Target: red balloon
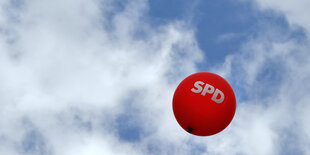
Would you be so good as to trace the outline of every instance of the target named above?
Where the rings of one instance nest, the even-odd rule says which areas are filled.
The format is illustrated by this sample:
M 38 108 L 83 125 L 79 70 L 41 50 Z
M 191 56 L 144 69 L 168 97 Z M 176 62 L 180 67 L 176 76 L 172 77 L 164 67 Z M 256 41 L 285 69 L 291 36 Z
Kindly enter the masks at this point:
M 179 85 L 175 91 L 173 99 L 173 111 L 176 119 L 182 128 L 188 132 L 195 135 L 202 136 L 208 136 L 216 134 L 222 131 L 229 125 L 233 118 L 236 110 L 236 100 L 235 95 L 232 88 L 226 80 L 220 76 L 216 74 L 207 72 L 199 72 L 191 75 L 183 80 Z

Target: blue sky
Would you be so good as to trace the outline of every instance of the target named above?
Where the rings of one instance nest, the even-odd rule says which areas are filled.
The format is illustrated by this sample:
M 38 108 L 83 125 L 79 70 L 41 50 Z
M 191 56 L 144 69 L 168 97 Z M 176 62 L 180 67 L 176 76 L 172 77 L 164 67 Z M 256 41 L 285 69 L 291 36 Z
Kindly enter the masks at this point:
M 310 119 L 310 98 L 308 94 L 310 90 L 310 44 L 309 40 L 310 22 L 308 18 L 310 2 L 306 0 L 296 2 L 272 0 L 239 0 L 207 1 L 145 0 L 119 1 L 100 0 L 88 1 L 81 0 L 27 1 L 18 1 L 2 0 L 0 6 L 0 153 L 8 155 L 55 155 L 140 154 L 259 154 L 265 155 L 282 154 L 310 154 Z M 214 72 L 226 78 L 233 88 L 237 99 L 237 111 L 232 123 L 221 133 L 208 137 L 199 137 L 188 134 L 179 126 L 174 117 L 172 109 L 172 99 L 175 88 L 184 78 L 193 73 L 202 71 Z
M 255 16 L 256 10 L 253 9 L 249 3 L 236 3 L 228 0 L 226 1 L 196 1 L 192 2 L 184 1 L 164 1 L 150 1 L 150 11 L 149 13 L 152 18 L 158 19 L 162 21 L 169 20 L 176 20 L 181 19 L 185 20 L 190 24 L 195 27 L 196 31 L 195 35 L 196 35 L 198 42 L 199 46 L 204 52 L 206 56 L 206 60 L 205 61 L 209 63 L 203 63 L 201 67 L 205 67 L 209 64 L 214 64 L 219 62 L 217 61 L 224 61 L 225 55 L 232 53 L 237 51 L 241 44 L 243 40 L 247 37 L 244 33 L 252 35 L 255 23 L 259 22 Z M 219 36 L 226 34 L 232 34 L 238 35 L 236 39 L 226 41 L 224 46 L 220 46 Z
M 195 33 L 199 46 L 204 53 L 206 59 L 198 66 L 203 70 L 208 67 L 215 65 L 218 63 L 222 63 L 227 55 L 232 54 L 239 51 L 241 46 L 245 41 L 258 35 L 259 31 L 256 30 L 264 28 L 265 24 L 271 25 L 277 28 L 277 30 L 290 34 L 292 37 L 305 39 L 304 34 L 302 29 L 298 29 L 291 32 L 289 25 L 283 14 L 280 14 L 272 10 L 264 11 L 258 10 L 258 9 L 253 2 L 249 1 L 238 2 L 230 0 L 218 1 L 198 1 L 198 0 L 189 2 L 187 1 L 169 1 L 160 0 L 156 1 L 150 1 L 149 12 L 151 20 L 155 19 L 159 24 L 166 21 L 177 20 L 184 20 L 194 27 L 196 33 Z

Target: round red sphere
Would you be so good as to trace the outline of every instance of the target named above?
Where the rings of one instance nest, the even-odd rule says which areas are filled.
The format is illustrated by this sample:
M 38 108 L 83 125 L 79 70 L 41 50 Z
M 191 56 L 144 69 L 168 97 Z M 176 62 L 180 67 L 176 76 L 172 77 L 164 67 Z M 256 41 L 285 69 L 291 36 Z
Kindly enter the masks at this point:
M 200 72 L 191 75 L 184 79 L 179 85 L 175 91 L 173 99 L 173 110 L 175 117 L 177 121 L 183 129 L 192 134 L 200 136 L 208 136 L 216 134 L 222 131 L 229 125 L 233 118 L 236 110 L 236 100 L 235 95 L 232 88 L 226 80 L 220 76 L 216 74 L 208 72 Z

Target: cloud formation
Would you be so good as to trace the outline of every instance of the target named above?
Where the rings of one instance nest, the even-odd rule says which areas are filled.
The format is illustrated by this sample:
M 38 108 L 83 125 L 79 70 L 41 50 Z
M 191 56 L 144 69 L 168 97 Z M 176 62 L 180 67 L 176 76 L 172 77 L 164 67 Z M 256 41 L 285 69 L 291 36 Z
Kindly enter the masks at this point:
M 120 6 L 119 2 L 107 1 L 35 1 L 2 1 L 1 7 L 0 76 L 0 98 L 1 106 L 0 151 L 5 154 L 131 154 L 154 152 L 176 151 L 176 147 L 168 147 L 173 144 L 179 149 L 183 143 L 174 144 L 175 140 L 185 139 L 172 116 L 171 95 L 178 82 L 186 75 L 196 71 L 195 64 L 203 58 L 194 38 L 193 30 L 187 29 L 188 25 L 180 21 L 154 26 L 145 15 L 147 8 L 147 2 L 142 0 L 132 1 Z M 136 142 L 132 142 L 130 138 L 125 136 L 135 133 Z M 169 138 L 167 134 L 175 138 Z
M 262 7 L 262 11 L 275 16 L 283 15 L 290 22 L 290 26 L 284 31 L 283 28 L 277 26 L 270 23 L 263 23 L 258 27 L 257 31 L 259 35 L 251 37 L 247 42 L 243 43 L 240 52 L 226 57 L 226 61 L 219 67 L 215 67 L 212 71 L 217 72 L 231 80 L 237 93 L 239 93 L 239 102 L 235 119 L 227 132 L 220 136 L 211 138 L 207 146 L 212 154 L 224 154 L 229 151 L 232 154 L 309 154 L 310 134 L 309 118 L 310 108 L 310 98 L 308 94 L 310 86 L 309 83 L 310 76 L 309 63 L 310 58 L 309 49 L 309 39 L 306 37 L 309 30 L 308 20 L 303 17 L 307 14 L 307 10 L 302 9 L 303 3 L 287 4 L 290 2 L 276 1 L 258 1 L 256 2 Z M 301 30 L 306 34 L 291 35 Z
M 286 0 L 287 1 L 274 0 L 268 1 L 270 0 L 256 0 L 257 5 L 258 3 L 259 8 L 265 10 L 270 9 L 275 11 L 284 15 L 290 24 L 292 24 L 292 26 L 299 26 L 303 27 L 309 34 L 310 24 L 310 22 L 307 16 L 307 13 L 308 15 L 310 11 L 309 11 L 308 7 L 310 4 L 310 2 L 306 0 L 300 0 L 297 2 L 290 1 Z
M 257 0 L 255 4 L 262 11 L 275 16 L 282 15 L 291 24 L 286 30 L 269 23 L 262 23 L 257 28 L 257 35 L 249 36 L 247 41 L 243 43 L 238 52 L 226 56 L 225 62 L 206 69 L 197 68 L 196 64 L 203 60 L 203 52 L 199 49 L 195 34 L 195 28 L 186 21 L 179 20 L 157 25 L 152 25 L 152 18 L 147 15 L 149 4 L 144 0 L 134 0 L 124 3 L 117 1 L 100 1 L 66 0 L 44 1 L 40 0 L 22 1 L 7 1 L 0 1 L 0 131 L 0 152 L 7 155 L 29 154 L 33 155 L 45 154 L 49 155 L 58 154 L 90 155 L 95 154 L 262 154 L 310 154 L 310 128 L 309 124 L 310 112 L 309 96 L 310 86 L 310 67 L 309 40 L 307 36 L 309 29 L 309 22 L 306 18 L 308 10 L 304 8 L 309 2 L 293 3 L 274 0 L 267 1 Z M 205 138 L 190 136 L 179 127 L 173 116 L 171 103 L 173 91 L 181 80 L 188 75 L 198 71 L 213 71 L 227 78 L 236 92 L 238 103 L 236 115 L 231 125 L 220 134 Z M 295 37 L 295 31 L 301 31 L 306 34 Z M 234 37 L 228 36 L 223 39 L 234 39 Z

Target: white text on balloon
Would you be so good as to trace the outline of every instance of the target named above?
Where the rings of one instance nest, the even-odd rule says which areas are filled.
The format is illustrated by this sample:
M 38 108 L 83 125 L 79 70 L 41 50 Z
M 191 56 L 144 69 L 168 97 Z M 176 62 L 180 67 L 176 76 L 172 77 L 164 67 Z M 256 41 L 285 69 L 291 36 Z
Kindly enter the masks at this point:
M 194 87 L 196 88 L 192 88 L 191 91 L 195 93 L 199 93 L 202 92 L 201 95 L 205 96 L 207 92 L 209 94 L 210 94 L 214 93 L 211 99 L 215 102 L 218 103 L 222 103 L 224 99 L 224 93 L 220 90 L 216 88 L 216 89 L 211 85 L 206 83 L 206 85 L 204 82 L 200 81 L 196 81 L 194 84 Z M 202 89 L 202 85 L 203 85 L 205 84 L 204 89 Z M 217 100 L 219 94 L 220 96 L 219 100 L 218 98 Z

